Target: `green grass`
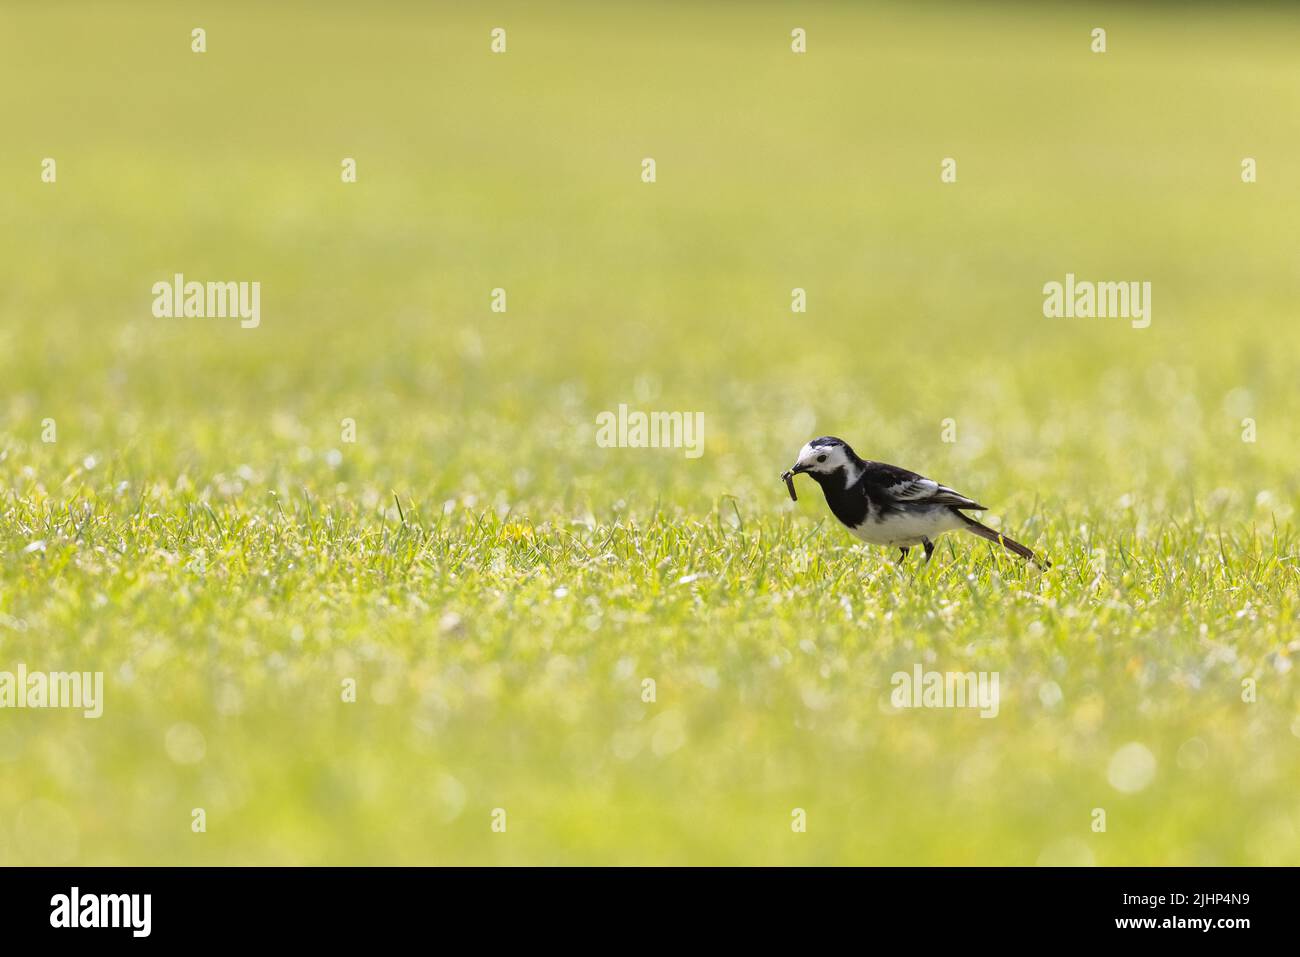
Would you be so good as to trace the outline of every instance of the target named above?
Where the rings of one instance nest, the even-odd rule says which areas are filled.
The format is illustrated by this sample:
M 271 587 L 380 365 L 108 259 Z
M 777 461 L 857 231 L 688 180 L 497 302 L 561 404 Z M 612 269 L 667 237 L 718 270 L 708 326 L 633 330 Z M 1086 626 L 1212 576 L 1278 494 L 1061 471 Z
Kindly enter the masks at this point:
M 0 16 L 0 669 L 103 670 L 105 715 L 0 710 L 0 863 L 903 863 L 1300 864 L 1300 747 L 1297 427 L 1295 225 L 1300 208 L 1300 80 L 1293 69 L 1297 14 L 1270 8 L 1180 12 L 1173 7 L 654 5 L 440 6 L 83 4 L 11 7 Z M 992 506 L 991 520 L 1056 563 L 1042 575 L 968 537 L 946 536 L 928 568 L 859 544 L 835 525 L 810 482 L 792 504 L 778 478 L 805 440 L 829 431 L 871 456 L 918 469 Z M 179 271 L 191 278 L 261 281 L 262 327 L 150 316 L 150 285 Z M 890 709 L 890 677 L 915 665 L 1000 673 L 1000 715 Z M 1043 318 L 1041 288 L 1064 276 L 1153 282 L 1153 324 Z M 705 454 L 596 447 L 594 417 L 617 406 L 705 412 Z M 1112 785 L 1112 759 L 1135 741 L 1156 759 L 1151 782 L 1129 794 Z M 488 30 L 508 27 L 509 53 L 488 54 Z M 1089 30 L 1108 27 L 1110 53 L 1088 53 Z M 209 53 L 189 53 L 189 29 L 207 26 Z M 339 183 L 341 157 L 358 158 L 359 183 Z M 788 52 L 794 25 L 808 28 L 809 54 Z M 939 184 L 941 157 L 958 158 L 958 183 Z M 1259 183 L 1240 183 L 1241 157 L 1259 159 Z M 42 157 L 58 159 L 58 184 L 39 182 Z M 657 158 L 658 183 L 639 182 L 641 157 Z M 809 312 L 790 314 L 794 286 L 808 289 Z M 508 288 L 509 312 L 488 310 L 495 286 Z M 790 831 L 794 807 L 808 811 L 807 834 Z M 507 833 L 491 832 L 492 809 L 507 809 Z

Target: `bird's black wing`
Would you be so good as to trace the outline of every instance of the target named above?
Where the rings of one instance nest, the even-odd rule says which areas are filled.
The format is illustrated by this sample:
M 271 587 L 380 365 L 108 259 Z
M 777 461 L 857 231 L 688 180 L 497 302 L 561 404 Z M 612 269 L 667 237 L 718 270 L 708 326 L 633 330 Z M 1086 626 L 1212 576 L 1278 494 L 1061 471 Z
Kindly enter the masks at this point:
M 869 461 L 864 463 L 865 467 L 860 480 L 870 495 L 877 495 L 899 503 L 947 505 L 961 509 L 985 510 L 985 507 L 949 487 L 942 485 L 915 472 L 885 463 Z

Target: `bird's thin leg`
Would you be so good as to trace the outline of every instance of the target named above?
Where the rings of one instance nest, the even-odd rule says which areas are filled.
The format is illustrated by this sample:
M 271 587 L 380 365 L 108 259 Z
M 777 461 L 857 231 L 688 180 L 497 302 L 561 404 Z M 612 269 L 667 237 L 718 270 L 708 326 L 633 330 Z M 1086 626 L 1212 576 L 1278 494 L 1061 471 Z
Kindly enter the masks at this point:
M 935 548 L 934 544 L 927 538 L 923 538 L 922 540 L 925 553 L 925 560 L 928 565 Z
M 906 560 L 909 550 L 909 547 L 900 547 L 900 557 L 898 561 L 900 565 Z

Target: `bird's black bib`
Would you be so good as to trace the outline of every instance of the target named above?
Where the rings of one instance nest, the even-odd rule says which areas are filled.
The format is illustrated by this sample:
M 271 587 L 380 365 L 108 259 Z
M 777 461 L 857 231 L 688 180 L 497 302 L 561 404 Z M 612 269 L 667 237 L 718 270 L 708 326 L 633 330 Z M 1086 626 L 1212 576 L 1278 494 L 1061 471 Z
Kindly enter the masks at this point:
M 856 528 L 864 523 L 869 515 L 872 503 L 861 480 L 845 489 L 846 471 L 841 469 L 825 475 L 812 473 L 811 477 L 821 486 L 828 505 L 837 519 L 850 528 Z M 881 503 L 875 503 L 879 509 Z

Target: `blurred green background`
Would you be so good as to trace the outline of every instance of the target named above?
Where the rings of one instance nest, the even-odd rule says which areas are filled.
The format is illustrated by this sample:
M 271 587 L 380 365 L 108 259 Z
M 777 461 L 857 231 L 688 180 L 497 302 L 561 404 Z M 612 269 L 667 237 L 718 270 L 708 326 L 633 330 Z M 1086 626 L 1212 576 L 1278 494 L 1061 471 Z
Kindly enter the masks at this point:
M 1286 7 L 1137 5 L 225 3 L 5 3 L 0 27 L 0 669 L 104 670 L 105 716 L 0 710 L 0 863 L 899 863 L 1300 864 L 1296 479 L 1300 175 L 1300 13 Z M 993 521 L 1057 562 L 1048 576 L 1026 571 L 971 540 L 944 540 L 932 566 L 896 572 L 891 551 L 855 546 L 808 484 L 792 505 L 777 478 L 806 439 L 841 434 L 863 455 L 912 467 L 993 506 Z M 1001 673 L 999 718 L 958 711 L 891 712 L 889 676 L 913 666 Z M 1065 276 L 1153 283 L 1153 324 L 1043 318 L 1042 286 Z M 174 275 L 262 283 L 262 323 L 152 317 L 152 284 Z M 596 447 L 594 416 L 618 406 L 705 413 L 705 454 Z M 1133 775 L 1131 743 L 1150 754 L 1155 773 Z M 340 183 L 342 158 L 357 159 L 358 183 Z M 958 160 L 958 182 L 940 183 L 942 158 Z M 58 183 L 41 183 L 42 158 L 57 159 Z M 1241 182 L 1242 158 L 1258 160 L 1258 183 Z M 1107 29 L 1107 53 L 1089 51 L 1093 27 Z M 192 28 L 207 29 L 207 53 L 190 52 Z M 807 313 L 790 312 L 792 288 L 807 289 Z M 508 312 L 489 310 L 492 288 L 507 289 Z M 807 54 L 791 53 L 792 28 L 807 30 Z M 640 181 L 642 158 L 657 160 L 657 183 Z M 496 26 L 507 29 L 507 53 L 489 52 Z M 808 811 L 808 833 L 791 832 L 794 807 Z

